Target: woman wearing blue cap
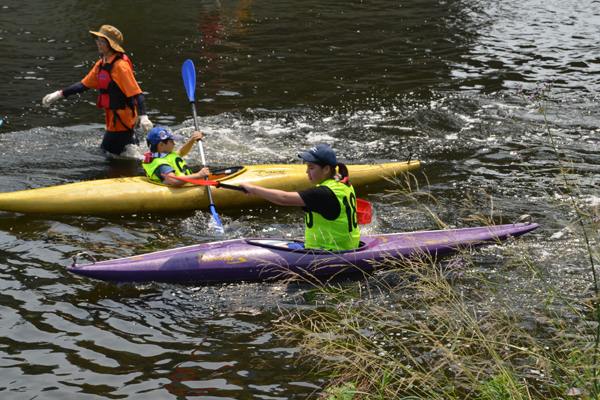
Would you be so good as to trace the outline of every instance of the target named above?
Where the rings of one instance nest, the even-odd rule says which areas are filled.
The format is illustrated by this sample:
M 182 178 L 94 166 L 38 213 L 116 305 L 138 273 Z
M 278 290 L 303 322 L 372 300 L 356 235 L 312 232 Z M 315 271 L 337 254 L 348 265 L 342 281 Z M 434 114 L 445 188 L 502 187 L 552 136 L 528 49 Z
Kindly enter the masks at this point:
M 147 136 L 147 143 L 150 148 L 150 153 L 145 153 L 143 163 L 142 163 L 147 175 L 151 180 L 167 184 L 178 187 L 184 185 L 185 182 L 174 178 L 174 176 L 186 176 L 191 179 L 202 179 L 209 176 L 209 168 L 202 168 L 198 173 L 193 173 L 186 163 L 182 158 L 189 153 L 193 146 L 198 140 L 202 140 L 202 136 L 201 132 L 195 131 L 192 137 L 178 150 L 174 151 L 175 140 L 181 140 L 185 139 L 183 136 L 174 134 L 171 129 L 165 126 L 160 126 L 152 129 Z
M 334 251 L 353 249 L 358 247 L 360 235 L 357 217 L 357 205 L 355 192 L 348 179 L 348 168 L 342 163 L 338 163 L 335 152 L 327 145 L 321 144 L 312 148 L 307 152 L 299 153 L 298 156 L 306 161 L 308 179 L 315 187 L 299 192 L 288 192 L 276 189 L 269 189 L 245 183 L 239 185 L 249 192 L 248 196 L 257 195 L 278 205 L 299 206 L 306 212 L 305 219 L 305 248 L 312 249 L 322 249 Z M 292 244 L 288 247 L 297 247 Z

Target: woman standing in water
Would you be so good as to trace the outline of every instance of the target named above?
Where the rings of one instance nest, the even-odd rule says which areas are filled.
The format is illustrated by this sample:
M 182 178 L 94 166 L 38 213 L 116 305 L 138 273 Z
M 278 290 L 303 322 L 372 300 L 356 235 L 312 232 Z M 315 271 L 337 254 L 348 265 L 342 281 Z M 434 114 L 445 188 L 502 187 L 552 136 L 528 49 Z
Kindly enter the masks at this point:
M 328 145 L 320 144 L 307 151 L 297 155 L 306 161 L 308 180 L 317 187 L 298 192 L 289 192 L 261 187 L 246 183 L 238 185 L 249 191 L 248 196 L 257 195 L 278 205 L 299 206 L 306 212 L 305 219 L 305 242 L 304 247 L 308 249 L 321 249 L 333 251 L 346 250 L 357 248 L 359 244 L 360 235 L 357 216 L 357 204 L 355 192 L 348 179 L 348 168 L 342 163 L 338 163 L 335 152 Z M 303 244 L 295 244 L 287 246 L 295 248 Z
M 101 146 L 104 150 L 114 154 L 120 154 L 128 144 L 140 144 L 133 130 L 138 117 L 136 105 L 139 109 L 139 118 L 140 124 L 146 134 L 154 127 L 146 115 L 145 99 L 134 77 L 132 65 L 123 48 L 123 36 L 118 29 L 110 25 L 103 25 L 99 31 L 90 31 L 95 40 L 102 57 L 83 80 L 63 90 L 56 91 L 43 97 L 43 105 L 47 107 L 60 98 L 66 98 L 74 94 L 81 93 L 91 89 L 99 89 L 99 94 L 97 106 L 105 109 L 106 131 Z

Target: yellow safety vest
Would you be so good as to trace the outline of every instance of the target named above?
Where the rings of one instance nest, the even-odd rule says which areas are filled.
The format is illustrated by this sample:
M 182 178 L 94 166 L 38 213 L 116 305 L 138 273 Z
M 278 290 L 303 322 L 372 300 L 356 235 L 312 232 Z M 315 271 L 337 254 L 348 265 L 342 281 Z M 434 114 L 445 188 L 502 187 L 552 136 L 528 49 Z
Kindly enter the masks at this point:
M 162 178 L 158 176 L 155 172 L 160 165 L 168 165 L 172 167 L 176 176 L 183 176 L 187 175 L 192 174 L 192 171 L 178 153 L 172 152 L 166 156 L 161 158 L 157 157 L 152 159 L 151 163 L 142 163 L 147 175 L 151 180 L 162 183 Z
M 357 214 L 357 205 L 355 192 L 351 185 L 330 179 L 316 186 L 325 186 L 330 188 L 334 193 L 340 204 L 341 211 L 339 216 L 333 221 L 325 219 L 323 216 L 315 212 L 308 212 L 305 216 L 305 248 L 323 249 L 327 250 L 336 251 L 353 249 L 359 247 L 360 234 L 358 225 Z

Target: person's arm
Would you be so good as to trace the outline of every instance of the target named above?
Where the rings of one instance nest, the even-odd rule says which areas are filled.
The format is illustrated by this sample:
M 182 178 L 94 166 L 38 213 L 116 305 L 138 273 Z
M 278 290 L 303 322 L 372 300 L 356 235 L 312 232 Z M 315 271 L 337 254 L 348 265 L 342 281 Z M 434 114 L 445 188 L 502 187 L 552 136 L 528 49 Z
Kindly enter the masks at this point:
M 199 140 L 203 140 L 202 136 L 203 137 L 201 132 L 195 131 L 193 135 L 180 149 L 175 151 L 182 157 L 183 157 L 189 153 L 195 143 Z
M 168 184 L 175 187 L 185 186 L 186 182 L 178 179 L 176 179 L 175 170 L 169 165 L 164 164 L 157 167 L 154 174 L 157 174 L 163 183 Z M 185 176 L 186 178 L 195 179 L 204 179 L 210 175 L 209 168 L 203 168 L 199 171 Z
M 61 91 L 64 98 L 67 98 L 72 95 L 82 93 L 90 89 L 90 88 L 85 86 L 82 82 L 79 82 Z
M 144 116 L 147 115 L 145 102 L 145 98 L 142 93 L 140 93 L 134 96 L 133 95 L 136 104 L 137 104 L 140 116 Z
M 50 107 L 52 103 L 64 97 L 65 98 L 71 95 L 83 92 L 89 90 L 90 88 L 97 89 L 97 75 L 95 71 L 98 65 L 101 61 L 100 59 L 95 65 L 85 78 L 82 81 L 75 84 L 66 89 L 56 91 L 47 95 L 43 98 L 42 103 L 45 107 Z
M 138 108 L 139 123 L 146 135 L 153 127 L 153 123 L 148 119 L 145 102 L 145 98 L 135 78 L 129 63 L 122 59 L 114 62 L 113 68 L 111 72 L 111 77 L 114 81 L 128 98 L 133 98 Z
M 139 119 L 140 125 L 144 131 L 145 135 L 153 129 L 153 125 L 146 114 L 146 110 L 145 99 L 142 93 L 140 93 L 134 96 L 133 95 L 134 103 L 138 105 L 139 113 Z
M 162 176 L 163 182 L 175 187 L 179 187 L 185 185 L 187 182 L 175 178 L 175 172 L 171 172 Z M 203 179 L 209 176 L 210 172 L 209 173 L 209 168 L 202 168 L 199 172 L 184 176 L 187 178 L 194 179 Z
M 257 195 L 269 201 L 279 205 L 290 206 L 297 206 L 304 207 L 306 205 L 298 193 L 299 192 L 287 192 L 282 190 L 265 188 L 247 183 L 243 183 L 238 186 L 242 187 L 248 191 L 247 196 Z
M 209 168 L 208 167 L 204 167 L 199 171 L 195 173 L 187 175 L 186 174 L 186 178 L 194 179 L 198 180 L 199 179 L 203 179 L 209 176 L 210 174 Z
M 185 182 L 174 178 L 175 174 L 172 172 L 170 173 L 162 176 L 163 180 L 163 183 L 167 183 L 171 186 L 175 187 L 179 187 L 184 185 L 187 183 Z
M 49 107 L 54 102 L 62 98 L 66 98 L 71 95 L 84 92 L 90 89 L 84 85 L 80 82 L 79 82 L 63 90 L 59 90 L 54 92 L 47 95 L 43 98 L 42 103 L 45 107 Z

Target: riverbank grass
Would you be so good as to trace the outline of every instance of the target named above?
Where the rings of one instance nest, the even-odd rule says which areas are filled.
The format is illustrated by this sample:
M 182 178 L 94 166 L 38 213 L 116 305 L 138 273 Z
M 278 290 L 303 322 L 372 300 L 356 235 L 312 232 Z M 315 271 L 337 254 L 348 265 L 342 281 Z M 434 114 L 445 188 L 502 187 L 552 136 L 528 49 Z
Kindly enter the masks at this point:
M 301 340 L 302 360 L 315 365 L 315 372 L 328 376 L 329 386 L 314 396 L 327 400 L 372 399 L 599 399 L 600 394 L 598 361 L 600 300 L 596 267 L 598 256 L 598 210 L 586 199 L 592 187 L 583 183 L 574 163 L 560 147 L 546 113 L 552 84 L 540 84 L 532 94 L 520 93 L 528 108 L 542 116 L 541 131 L 533 132 L 537 143 L 524 146 L 536 156 L 536 164 L 530 164 L 517 154 L 521 168 L 511 174 L 516 184 L 533 185 L 560 215 L 565 239 L 557 243 L 557 249 L 545 249 L 528 236 L 477 251 L 460 251 L 452 258 L 433 260 L 424 255 L 420 258 L 386 260 L 384 271 L 353 284 L 317 284 L 305 298 L 305 306 L 288 312 L 278 328 L 281 335 Z M 397 181 L 398 188 L 392 195 L 414 202 L 413 207 L 432 221 L 435 227 L 444 228 L 441 206 L 430 193 L 421 190 L 413 175 Z M 493 224 L 499 214 L 486 194 L 487 212 L 478 212 L 471 198 L 465 200 L 465 210 L 479 223 Z M 549 266 L 575 261 L 589 268 L 566 276 L 567 269 L 556 275 Z M 537 173 L 535 166 L 544 165 L 543 174 Z M 510 114 L 509 119 L 518 122 L 518 118 Z

